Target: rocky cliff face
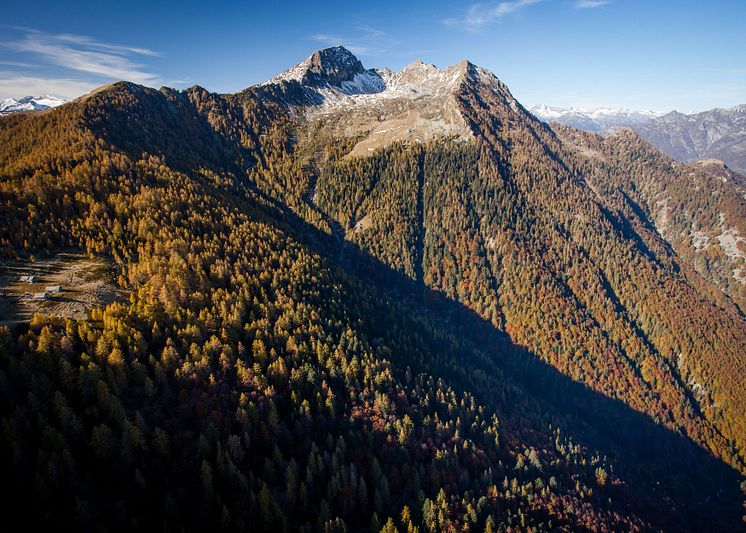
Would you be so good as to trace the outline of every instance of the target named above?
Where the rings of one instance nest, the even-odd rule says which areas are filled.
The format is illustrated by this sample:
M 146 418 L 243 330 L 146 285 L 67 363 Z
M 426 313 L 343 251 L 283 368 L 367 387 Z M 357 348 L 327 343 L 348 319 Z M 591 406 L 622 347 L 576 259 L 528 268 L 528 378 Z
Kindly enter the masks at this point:
M 316 51 L 305 60 L 271 80 L 271 82 L 288 81 L 294 80 L 306 86 L 315 87 L 340 86 L 345 82 L 352 81 L 356 76 L 367 72 L 361 62 L 344 47 L 338 46 Z

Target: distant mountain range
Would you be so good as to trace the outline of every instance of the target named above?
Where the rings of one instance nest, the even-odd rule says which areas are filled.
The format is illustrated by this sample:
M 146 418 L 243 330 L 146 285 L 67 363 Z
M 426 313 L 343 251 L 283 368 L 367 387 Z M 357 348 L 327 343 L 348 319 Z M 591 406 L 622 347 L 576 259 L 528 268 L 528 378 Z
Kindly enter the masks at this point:
M 653 111 L 637 111 L 621 108 L 592 108 L 574 107 L 566 108 L 538 105 L 529 109 L 534 115 L 548 122 L 556 122 L 587 131 L 603 133 L 622 127 L 627 127 L 647 123 L 663 114 Z
M 740 105 L 727 109 L 715 109 L 705 112 L 687 115 L 675 111 L 643 124 L 632 126 L 638 134 L 662 151 L 680 161 L 691 161 L 701 159 L 719 159 L 731 168 L 746 175 L 746 105 Z
M 563 108 L 541 105 L 531 108 L 531 113 L 548 122 L 555 122 L 592 132 L 607 133 L 620 128 L 629 127 L 657 148 L 679 161 L 689 162 L 701 159 L 715 159 L 723 161 L 726 165 L 740 173 L 746 173 L 746 105 L 741 105 L 726 109 L 718 109 L 692 114 L 685 114 L 675 111 L 665 114 L 661 114 L 651 111 L 633 111 L 617 108 Z
M 65 99 L 48 95 L 35 97 L 33 96 L 26 96 L 18 99 L 12 98 L 8 98 L 0 102 L 0 116 L 17 112 L 48 109 L 59 106 L 67 102 Z

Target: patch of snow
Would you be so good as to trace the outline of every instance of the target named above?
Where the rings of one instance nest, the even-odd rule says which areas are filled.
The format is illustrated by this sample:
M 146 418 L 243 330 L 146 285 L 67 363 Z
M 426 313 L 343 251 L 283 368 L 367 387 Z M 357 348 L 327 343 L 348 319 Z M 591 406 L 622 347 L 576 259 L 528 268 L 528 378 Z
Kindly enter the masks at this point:
M 49 95 L 45 95 L 40 97 L 36 97 L 33 99 L 37 105 L 49 107 L 56 107 L 68 102 L 65 99 Z
M 344 81 L 341 83 L 340 90 L 344 93 L 349 95 L 362 94 L 368 94 L 379 93 L 385 90 L 385 83 L 381 76 L 373 72 L 368 71 L 363 73 L 357 74 L 354 77 L 352 81 Z
M 540 104 L 531 108 L 530 111 L 536 116 L 545 120 L 553 120 L 557 119 L 561 117 L 566 113 L 570 111 L 570 108 L 564 108 L 549 106 L 544 104 Z
M 300 82 L 310 66 L 310 56 L 309 58 L 265 82 L 263 85 L 275 84 L 284 81 L 296 81 Z

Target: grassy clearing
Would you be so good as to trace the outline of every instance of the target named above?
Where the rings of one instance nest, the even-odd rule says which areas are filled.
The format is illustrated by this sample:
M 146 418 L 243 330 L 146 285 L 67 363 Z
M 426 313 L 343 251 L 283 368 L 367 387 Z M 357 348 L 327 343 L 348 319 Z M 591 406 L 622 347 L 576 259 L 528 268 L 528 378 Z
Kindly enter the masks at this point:
M 0 324 L 13 324 L 29 322 L 36 312 L 75 319 L 86 319 L 91 308 L 104 306 L 125 296 L 114 285 L 114 277 L 110 264 L 101 258 L 92 258 L 80 252 L 63 252 L 47 257 L 39 258 L 34 261 L 7 261 L 0 268 Z M 60 285 L 63 292 L 47 294 L 48 300 L 33 300 L 33 294 L 45 292 L 46 287 Z M 21 281 L 22 276 L 35 276 L 32 283 Z

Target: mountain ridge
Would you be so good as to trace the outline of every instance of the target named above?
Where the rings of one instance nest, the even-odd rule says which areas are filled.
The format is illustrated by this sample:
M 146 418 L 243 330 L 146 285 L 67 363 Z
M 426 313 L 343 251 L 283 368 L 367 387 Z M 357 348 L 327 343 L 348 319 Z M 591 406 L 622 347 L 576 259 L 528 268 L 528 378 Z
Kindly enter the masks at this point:
M 631 128 L 661 151 L 682 162 L 691 162 L 700 159 L 720 159 L 737 172 L 746 175 L 746 127 L 744 123 L 746 115 L 746 105 L 741 104 L 728 108 L 716 108 L 711 110 L 689 114 L 673 111 L 666 113 L 609 108 L 555 108 L 544 105 L 535 106 L 530 110 L 538 117 L 549 122 L 556 122 L 588 131 L 597 132 L 606 134 L 623 127 Z
M 687 115 L 673 112 L 658 118 L 637 128 L 638 133 L 654 145 L 678 160 L 689 161 L 700 159 L 718 159 L 723 161 L 734 170 L 742 174 L 746 174 L 746 104 L 726 109 L 716 109 Z

